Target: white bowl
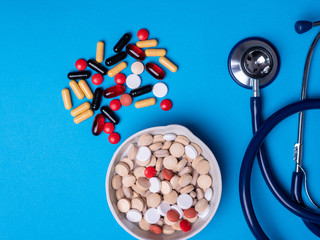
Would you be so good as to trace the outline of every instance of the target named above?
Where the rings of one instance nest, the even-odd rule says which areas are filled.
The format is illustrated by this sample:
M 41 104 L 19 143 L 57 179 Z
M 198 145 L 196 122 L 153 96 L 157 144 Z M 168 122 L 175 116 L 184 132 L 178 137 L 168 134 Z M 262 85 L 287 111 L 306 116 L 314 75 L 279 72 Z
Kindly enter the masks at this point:
M 222 182 L 220 170 L 216 158 L 208 147 L 188 129 L 180 125 L 170 125 L 166 126 L 156 127 L 146 129 L 136 133 L 123 142 L 114 154 L 109 165 L 106 177 L 105 188 L 106 186 L 106 194 L 109 207 L 114 217 L 123 229 L 133 236 L 138 239 L 177 240 L 186 239 L 190 238 L 200 232 L 211 220 L 216 212 L 220 201 L 222 190 Z M 213 197 L 209 204 L 210 204 L 210 211 L 206 218 L 202 219 L 198 218 L 196 222 L 192 224 L 192 229 L 188 232 L 176 231 L 174 234 L 168 235 L 163 234 L 157 235 L 149 231 L 144 231 L 140 229 L 137 223 L 133 223 L 127 220 L 125 214 L 120 212 L 117 208 L 117 201 L 115 191 L 111 185 L 111 180 L 114 175 L 114 169 L 116 164 L 126 155 L 128 147 L 132 143 L 137 143 L 139 136 L 145 133 L 149 133 L 153 135 L 160 134 L 173 133 L 177 135 L 183 135 L 189 138 L 191 142 L 198 144 L 201 148 L 203 157 L 208 160 L 210 164 L 210 174 L 212 178 Z

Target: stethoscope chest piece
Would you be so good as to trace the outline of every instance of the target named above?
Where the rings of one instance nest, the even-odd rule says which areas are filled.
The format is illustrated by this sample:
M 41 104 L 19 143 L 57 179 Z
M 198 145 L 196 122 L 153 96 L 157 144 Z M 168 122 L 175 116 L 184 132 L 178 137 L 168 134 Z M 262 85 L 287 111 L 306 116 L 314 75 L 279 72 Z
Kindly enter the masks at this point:
M 259 81 L 260 89 L 270 84 L 276 77 L 278 73 L 280 64 L 279 57 L 277 51 L 273 45 L 267 41 L 261 38 L 248 38 L 241 41 L 234 46 L 230 53 L 228 60 L 228 66 L 229 72 L 232 77 L 240 86 L 251 89 L 253 85 L 252 79 L 258 79 Z

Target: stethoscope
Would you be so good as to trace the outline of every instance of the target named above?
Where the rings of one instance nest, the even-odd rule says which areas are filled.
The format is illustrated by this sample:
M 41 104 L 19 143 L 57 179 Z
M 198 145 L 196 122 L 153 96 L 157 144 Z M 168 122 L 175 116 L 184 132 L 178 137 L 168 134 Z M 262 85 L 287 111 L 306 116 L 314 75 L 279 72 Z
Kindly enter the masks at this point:
M 277 111 L 265 121 L 262 120 L 261 111 L 261 102 L 260 89 L 270 84 L 276 77 L 279 71 L 280 65 L 280 61 L 278 53 L 276 49 L 271 43 L 264 39 L 260 38 L 251 38 L 245 39 L 236 44 L 230 53 L 228 60 L 228 66 L 229 72 L 233 79 L 241 86 L 249 89 L 253 89 L 253 96 L 250 100 L 251 110 L 253 137 L 250 142 L 245 153 L 241 167 L 239 185 L 240 199 L 243 212 L 248 225 L 256 239 L 269 239 L 262 229 L 256 217 L 251 200 L 250 181 L 253 163 L 256 155 L 264 179 L 270 190 L 279 202 L 290 211 L 301 218 L 308 229 L 320 238 L 320 214 L 311 209 L 306 207 L 302 199 L 302 192 L 303 178 L 305 181 L 305 187 L 307 195 L 310 201 L 318 208 L 318 207 L 312 200 L 307 189 L 306 178 L 306 174 L 302 166 L 302 156 L 304 117 L 304 111 L 312 109 L 320 109 L 320 99 L 306 99 L 306 92 L 311 59 L 316 45 L 320 38 L 320 31 L 316 36 L 309 50 L 306 60 L 304 69 L 301 96 L 301 101 L 290 104 Z M 294 147 L 294 159 L 296 163 L 295 170 L 292 175 L 291 190 L 291 195 L 286 193 L 276 180 L 272 172 L 263 142 L 271 130 L 283 120 L 295 113 L 299 113 L 298 134 L 297 142 Z M 295 25 L 296 32 L 300 34 L 309 30 L 314 26 L 320 25 L 320 22 L 298 21 Z

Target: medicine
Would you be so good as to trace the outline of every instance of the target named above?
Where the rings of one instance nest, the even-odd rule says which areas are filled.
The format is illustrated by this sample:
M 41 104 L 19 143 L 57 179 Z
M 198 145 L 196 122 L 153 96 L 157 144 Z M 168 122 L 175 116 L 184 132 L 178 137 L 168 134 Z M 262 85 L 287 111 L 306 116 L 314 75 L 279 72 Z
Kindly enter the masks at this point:
M 80 80 L 78 83 L 78 84 L 83 92 L 87 98 L 87 99 L 91 99 L 93 98 L 93 94 L 90 88 L 85 80 Z
M 103 116 L 107 118 L 109 121 L 115 125 L 117 125 L 118 124 L 120 120 L 111 109 L 107 106 L 102 106 L 100 110 Z
M 141 108 L 154 105 L 156 103 L 156 99 L 154 98 L 149 98 L 147 99 L 146 99 L 139 101 L 136 102 L 135 105 L 136 108 Z
M 92 102 L 91 107 L 91 109 L 95 111 L 99 109 L 100 107 L 102 95 L 103 93 L 103 89 L 101 88 L 97 88 L 94 93 Z
M 138 88 L 141 84 L 141 79 L 138 75 L 134 74 L 130 74 L 126 79 L 126 83 L 129 88 L 134 89 Z
M 106 98 L 113 98 L 123 94 L 125 91 L 126 87 L 123 85 L 117 85 L 110 87 L 104 90 L 103 95 Z
M 97 44 L 96 55 L 96 61 L 99 63 L 103 62 L 104 56 L 104 43 L 103 41 L 99 41 Z
M 114 47 L 114 49 L 113 47 L 114 52 L 118 53 L 121 52 L 121 51 L 130 40 L 131 39 L 131 35 L 129 33 L 125 33 L 127 34 L 124 34 Z
M 109 77 L 113 77 L 117 74 L 119 73 L 127 67 L 127 63 L 126 62 L 122 62 L 120 63 L 108 71 L 108 75 Z
M 62 96 L 65 108 L 65 109 L 70 110 L 72 107 L 72 103 L 69 89 L 66 88 L 62 90 Z
M 145 66 L 146 69 L 149 74 L 155 78 L 159 80 L 162 80 L 165 76 L 165 74 L 163 70 L 157 65 L 153 63 L 147 63 Z
M 144 60 L 146 56 L 144 51 L 138 47 L 132 44 L 128 44 L 126 47 L 126 52 L 132 57 L 139 61 L 143 61 Z
M 127 53 L 125 52 L 121 52 L 105 60 L 106 67 L 107 66 L 111 66 L 116 64 L 123 60 L 127 57 Z
M 164 49 L 146 49 L 145 52 L 146 56 L 165 56 L 166 54 L 166 50 Z
M 91 117 L 92 115 L 93 117 L 93 111 L 90 109 L 87 110 L 81 114 L 74 118 L 74 122 L 77 124 L 78 124 L 83 121 Z
M 84 112 L 90 108 L 90 103 L 88 102 L 86 102 L 82 104 L 77 107 L 71 111 L 71 115 L 74 117 L 79 115 Z
M 151 40 L 138 41 L 136 44 L 137 47 L 142 48 L 156 47 L 158 43 L 159 42 L 155 39 L 149 39 Z
M 135 89 L 130 92 L 131 97 L 137 97 L 143 95 L 152 91 L 153 87 L 152 85 L 145 85 L 147 86 L 140 87 Z
M 70 86 L 78 99 L 80 100 L 84 98 L 84 94 L 80 88 L 77 82 L 73 80 L 72 79 L 69 83 Z
M 106 75 L 108 72 L 107 68 L 105 67 L 101 64 L 93 59 L 89 59 L 87 63 L 90 68 L 95 71 L 102 75 Z
M 168 87 L 162 82 L 160 82 L 156 84 L 153 87 L 153 93 L 156 97 L 161 98 L 167 95 L 168 91 Z
M 177 66 L 173 63 L 167 58 L 163 56 L 162 55 L 159 59 L 159 61 L 161 64 L 172 72 L 176 72 L 177 70 Z
M 88 71 L 77 71 L 75 72 L 69 72 L 68 74 L 68 78 L 71 80 L 82 79 L 86 79 L 90 77 L 91 75 L 92 74 Z
M 101 134 L 101 133 L 104 128 L 105 121 L 105 117 L 101 114 L 97 114 L 95 118 L 94 119 L 92 127 L 92 131 L 93 135 L 97 136 Z

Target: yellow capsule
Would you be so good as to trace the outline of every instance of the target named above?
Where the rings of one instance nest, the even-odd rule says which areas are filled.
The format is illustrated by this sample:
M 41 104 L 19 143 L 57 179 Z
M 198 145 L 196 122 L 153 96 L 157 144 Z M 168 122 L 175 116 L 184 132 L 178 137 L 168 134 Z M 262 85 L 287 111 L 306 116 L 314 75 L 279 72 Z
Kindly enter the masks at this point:
M 69 84 L 75 94 L 79 100 L 83 99 L 84 98 L 84 94 L 80 88 L 78 84 L 75 80 L 71 80 Z
M 159 42 L 155 39 L 149 39 L 151 40 L 138 41 L 136 44 L 137 47 L 142 48 L 156 47 L 158 43 Z
M 77 107 L 71 111 L 71 115 L 74 116 L 74 117 L 79 115 L 84 112 L 90 108 L 90 103 L 88 102 L 86 102 L 82 104 Z
M 136 102 L 135 105 L 136 108 L 141 108 L 153 105 L 156 103 L 156 99 L 154 98 L 149 98 L 147 99 L 146 99 L 139 101 Z
M 78 84 L 83 92 L 84 92 L 85 96 L 89 99 L 92 99 L 93 98 L 93 94 L 90 88 L 85 80 L 80 80 L 78 83 Z
M 159 58 L 159 62 L 168 69 L 173 72 L 176 72 L 178 68 L 177 67 L 174 63 L 173 63 L 167 58 L 163 56 Z
M 146 49 L 145 52 L 146 56 L 165 56 L 166 54 L 166 50 L 164 49 Z
M 65 109 L 70 110 L 72 107 L 72 103 L 69 89 L 66 88 L 62 90 L 62 96 L 65 108 Z
M 104 56 L 104 43 L 103 41 L 99 41 L 97 44 L 96 55 L 96 61 L 100 63 L 103 62 Z
M 127 67 L 127 63 L 126 62 L 122 62 L 120 63 L 108 71 L 108 75 L 109 77 L 113 77 L 117 74 L 119 73 Z
M 91 117 L 92 115 L 93 117 L 93 111 L 90 109 L 87 110 L 81 114 L 74 118 L 74 122 L 77 124 Z

